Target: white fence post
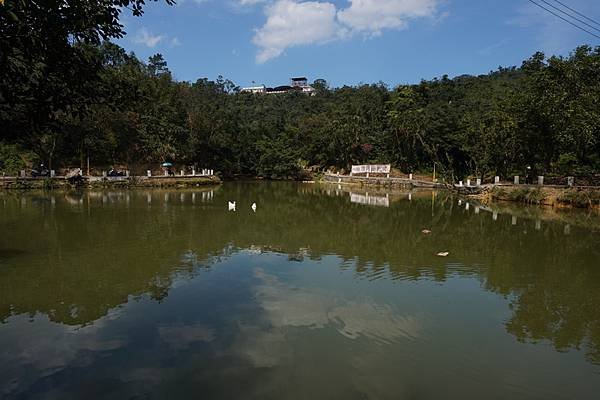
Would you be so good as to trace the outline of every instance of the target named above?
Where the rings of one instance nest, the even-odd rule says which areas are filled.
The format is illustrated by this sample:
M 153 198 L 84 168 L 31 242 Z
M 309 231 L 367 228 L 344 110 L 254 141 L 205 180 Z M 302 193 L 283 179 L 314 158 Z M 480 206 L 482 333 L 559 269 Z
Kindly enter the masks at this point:
M 542 176 L 538 176 L 538 185 L 542 186 L 543 184 L 544 186 L 544 177 Z
M 151 177 L 152 175 L 151 170 L 147 170 L 147 177 Z
M 514 176 L 514 185 L 519 185 L 520 179 L 520 177 L 518 176 Z

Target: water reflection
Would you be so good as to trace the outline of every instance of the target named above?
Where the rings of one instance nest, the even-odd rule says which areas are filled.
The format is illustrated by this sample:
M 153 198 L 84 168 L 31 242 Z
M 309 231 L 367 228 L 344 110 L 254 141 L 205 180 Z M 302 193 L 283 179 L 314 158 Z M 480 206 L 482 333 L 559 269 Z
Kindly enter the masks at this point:
M 248 393 L 260 397 L 295 397 L 278 391 L 293 371 L 301 371 L 300 383 L 319 383 L 308 370 L 322 351 L 342 373 L 319 369 L 338 385 L 332 396 L 387 398 L 404 391 L 413 383 L 424 398 L 434 398 L 423 381 L 405 370 L 403 381 L 387 375 L 402 359 L 408 369 L 421 370 L 420 356 L 431 365 L 443 365 L 446 357 L 493 374 L 503 358 L 529 353 L 529 368 L 517 368 L 525 379 L 519 388 L 495 384 L 501 398 L 528 398 L 541 389 L 545 398 L 559 398 L 566 393 L 586 399 L 599 386 L 592 383 L 600 358 L 600 287 L 598 217 L 592 213 L 562 213 L 505 205 L 488 206 L 439 192 L 370 193 L 329 186 L 251 183 L 204 190 L 58 193 L 0 193 L 0 320 L 0 386 L 5 397 L 27 397 L 33 393 L 73 394 L 75 390 L 65 377 L 75 373 L 75 382 L 101 382 L 83 370 L 103 371 L 99 377 L 114 379 L 112 368 L 119 364 L 118 396 L 148 394 L 147 385 L 161 387 L 167 376 L 187 387 L 210 387 L 215 398 L 234 395 L 225 382 L 257 379 L 264 388 L 253 387 Z M 570 371 L 552 380 L 564 388 L 544 387 L 538 379 L 553 368 Z M 475 392 L 491 384 L 475 370 L 467 373 Z M 433 379 L 460 381 L 463 377 L 429 367 Z M 478 339 L 490 346 L 486 357 L 470 346 Z M 226 212 L 229 200 L 238 202 L 237 213 Z M 197 380 L 191 371 L 204 371 L 211 362 L 214 374 L 196 372 Z M 451 253 L 445 260 L 434 255 L 443 249 Z M 386 207 L 363 207 L 382 202 L 383 197 L 389 201 Z M 355 386 L 348 386 L 347 376 L 354 376 Z M 461 334 L 460 325 L 471 329 Z M 257 214 L 249 207 L 256 202 Z

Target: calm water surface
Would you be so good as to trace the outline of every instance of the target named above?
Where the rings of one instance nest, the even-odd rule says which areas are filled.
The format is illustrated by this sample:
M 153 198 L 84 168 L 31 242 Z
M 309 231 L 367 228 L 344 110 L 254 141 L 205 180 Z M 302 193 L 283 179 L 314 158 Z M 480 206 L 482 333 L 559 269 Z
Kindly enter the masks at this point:
M 0 194 L 0 398 L 13 399 L 427 399 L 600 399 L 600 231 L 596 216 L 581 212 L 548 216 L 533 208 L 487 209 L 438 193 L 387 194 L 343 191 L 335 187 L 282 183 L 229 183 L 213 190 Z M 237 211 L 228 211 L 228 201 L 236 201 Z M 435 256 L 441 250 L 451 253 L 446 258 Z

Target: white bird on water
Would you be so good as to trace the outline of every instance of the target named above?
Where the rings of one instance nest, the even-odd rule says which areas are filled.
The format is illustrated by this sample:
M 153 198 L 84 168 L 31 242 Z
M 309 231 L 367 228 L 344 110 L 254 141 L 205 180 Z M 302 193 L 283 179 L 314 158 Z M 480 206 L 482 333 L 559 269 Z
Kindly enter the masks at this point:
M 234 202 L 229 201 L 231 202 L 228 202 L 228 210 L 231 211 L 236 211 L 236 204 L 235 200 Z
M 256 212 L 257 207 L 256 203 L 253 203 L 251 207 L 254 213 L 255 212 Z

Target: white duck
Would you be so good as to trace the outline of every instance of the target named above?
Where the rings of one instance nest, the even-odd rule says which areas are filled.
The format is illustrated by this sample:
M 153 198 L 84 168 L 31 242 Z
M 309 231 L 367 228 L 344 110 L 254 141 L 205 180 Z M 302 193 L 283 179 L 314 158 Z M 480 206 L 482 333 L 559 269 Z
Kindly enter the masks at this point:
M 229 201 L 231 202 L 228 202 L 228 210 L 231 211 L 236 211 L 236 204 L 235 200 L 234 202 Z
M 251 207 L 254 213 L 255 212 L 256 212 L 257 207 L 256 203 L 253 203 L 251 206 Z

